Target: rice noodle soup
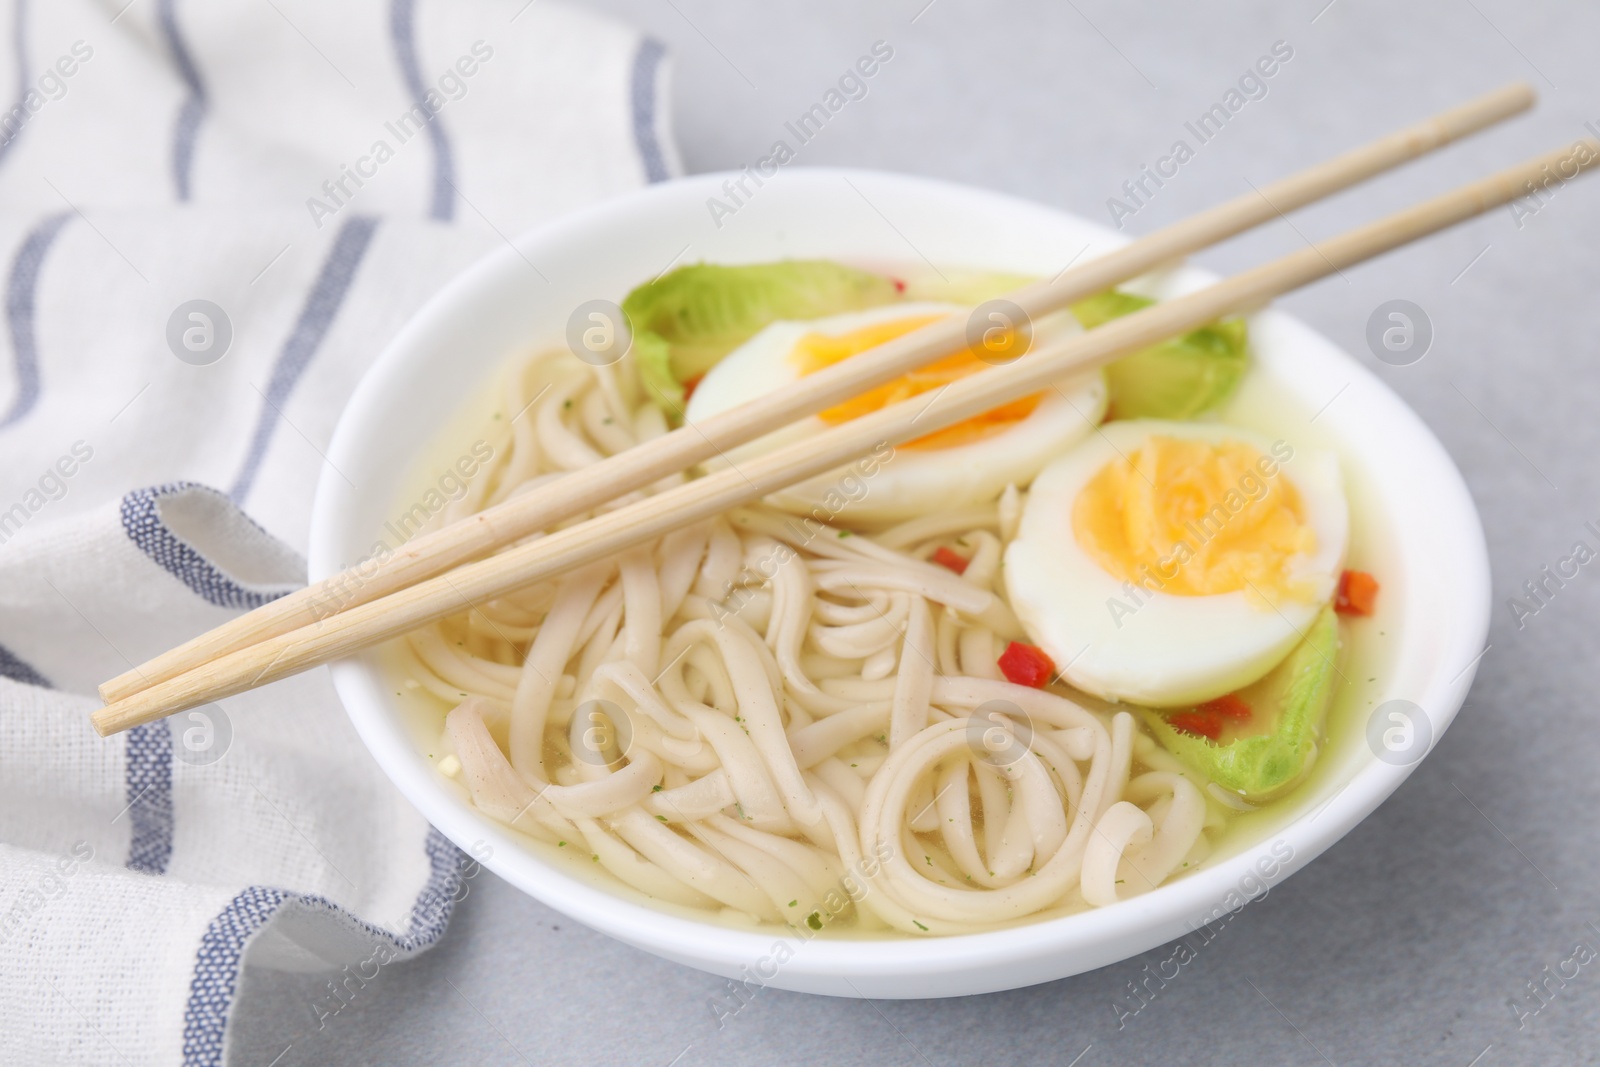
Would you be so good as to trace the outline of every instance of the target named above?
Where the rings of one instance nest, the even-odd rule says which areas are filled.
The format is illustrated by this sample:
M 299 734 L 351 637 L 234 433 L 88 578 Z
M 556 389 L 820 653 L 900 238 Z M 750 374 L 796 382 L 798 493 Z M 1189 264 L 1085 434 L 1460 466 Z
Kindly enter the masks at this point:
M 530 847 L 605 890 L 701 919 L 850 938 L 971 933 L 1103 907 L 1153 889 L 1259 841 L 1348 762 L 1349 721 L 1372 702 L 1383 668 L 1381 524 L 1360 476 L 1250 361 L 1251 329 L 1234 319 L 1215 324 L 916 441 L 879 448 L 842 469 L 593 565 L 484 603 L 390 644 L 383 655 L 420 749 L 480 812 L 521 832 Z M 963 314 L 1026 279 L 972 272 L 791 261 L 740 267 L 686 266 L 627 294 L 632 347 L 615 363 L 580 359 L 560 344 L 518 355 L 490 390 L 443 431 L 397 511 L 403 537 L 454 520 L 759 395 L 944 315 Z M 986 368 L 982 352 L 961 352 L 718 459 L 721 466 Z M 1149 278 L 1083 302 L 1037 327 L 1075 333 L 1167 294 Z

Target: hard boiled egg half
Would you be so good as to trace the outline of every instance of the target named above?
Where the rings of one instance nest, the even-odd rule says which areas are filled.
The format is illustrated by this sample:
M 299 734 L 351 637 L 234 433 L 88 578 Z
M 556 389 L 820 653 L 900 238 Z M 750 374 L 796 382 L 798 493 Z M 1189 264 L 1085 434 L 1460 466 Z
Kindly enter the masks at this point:
M 1010 482 L 1025 486 L 1052 459 L 1091 433 L 1104 414 L 1108 391 L 1099 370 L 1061 382 L 1047 390 L 898 446 L 864 478 L 845 470 L 813 479 L 768 498 L 776 505 L 799 512 L 822 510 L 839 519 L 895 520 L 992 501 Z M 694 423 L 772 391 L 789 387 L 800 378 L 950 315 L 968 316 L 970 309 L 953 304 L 908 302 L 812 320 L 774 322 L 722 359 L 696 384 L 685 411 L 686 422 Z M 920 394 L 931 394 L 956 379 L 988 369 L 990 365 L 965 349 L 727 455 L 730 462 L 826 431 L 831 426 Z M 1047 323 L 1051 337 L 1079 331 L 1075 323 L 1065 316 Z
M 1334 593 L 1348 543 L 1348 514 L 1337 456 L 1221 424 L 1133 420 L 1108 424 L 1045 468 L 1034 481 L 1004 567 L 1010 602 L 1034 640 L 1050 654 L 1069 683 L 1101 698 L 1159 707 L 1197 704 L 1230 693 L 1260 678 L 1293 648 Z

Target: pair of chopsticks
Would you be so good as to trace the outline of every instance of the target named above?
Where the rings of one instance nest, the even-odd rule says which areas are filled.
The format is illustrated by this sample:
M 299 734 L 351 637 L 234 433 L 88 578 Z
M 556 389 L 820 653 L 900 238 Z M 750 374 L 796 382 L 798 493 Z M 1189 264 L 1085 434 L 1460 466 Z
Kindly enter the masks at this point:
M 407 543 L 372 573 L 335 575 L 235 619 L 105 683 L 93 724 L 103 736 L 270 682 L 356 652 L 534 582 L 552 577 L 851 462 L 882 442 L 900 444 L 1048 387 L 1055 382 L 1225 316 L 1257 308 L 1275 297 L 1523 196 L 1550 169 L 1567 177 L 1600 159 L 1600 142 L 1586 141 L 1549 153 L 1187 295 L 1159 303 L 1076 336 L 1037 344 L 1024 357 L 957 381 L 935 396 L 910 398 L 798 442 L 514 547 L 508 545 L 836 404 L 968 345 L 965 319 L 954 315 L 813 374 L 800 382 L 615 456 Z M 1536 99 L 1531 87 L 1515 83 L 1180 222 L 1045 281 L 1027 285 L 1007 297 L 1032 319 L 1042 316 L 1407 162 L 1527 109 Z M 341 606 L 331 615 L 318 610 L 331 601 Z

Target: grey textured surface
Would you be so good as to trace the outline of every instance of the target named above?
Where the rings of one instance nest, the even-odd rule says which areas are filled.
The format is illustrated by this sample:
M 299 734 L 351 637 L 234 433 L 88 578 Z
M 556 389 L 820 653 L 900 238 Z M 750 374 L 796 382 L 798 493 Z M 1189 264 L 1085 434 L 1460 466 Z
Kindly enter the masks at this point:
M 1111 1002 L 1165 950 L 1043 987 L 955 1001 L 864 1004 L 767 991 L 719 1030 L 706 1004 L 724 982 L 626 948 L 579 927 L 484 874 L 476 880 L 443 945 L 413 963 L 392 966 L 318 1033 L 313 978 L 249 972 L 231 1061 L 246 1064 L 377 1063 L 596 1064 L 1179 1063 L 1554 1064 L 1600 1062 L 1600 959 L 1547 990 L 1545 1007 L 1520 1028 L 1509 1001 L 1535 1007 L 1525 983 L 1568 957 L 1579 940 L 1600 947 L 1600 766 L 1594 706 L 1600 579 L 1587 567 L 1519 630 L 1504 601 L 1600 518 L 1594 300 L 1600 183 L 1563 189 L 1531 218 L 1504 211 L 1289 298 L 1284 304 L 1353 352 L 1364 354 L 1367 316 L 1391 297 L 1420 303 L 1437 329 L 1428 357 L 1402 369 L 1370 362 L 1434 427 L 1464 472 L 1484 517 L 1496 575 L 1492 642 L 1464 711 L 1431 757 L 1390 801 L 1332 850 L 1242 914 L 1120 1031 Z M 1197 4 L 1088 0 L 985 5 L 976 0 L 730 4 L 701 0 L 598 0 L 595 4 L 666 41 L 677 61 L 673 113 L 688 170 L 701 171 L 751 163 L 878 38 L 896 49 L 863 100 L 849 104 L 797 160 L 918 172 L 1004 190 L 1100 219 L 1122 182 L 1156 159 L 1278 39 L 1295 54 L 1253 101 L 1128 223 L 1133 233 L 1147 230 L 1511 78 L 1531 80 L 1544 96 L 1535 115 L 1202 257 L 1213 269 L 1234 270 L 1465 177 L 1576 138 L 1600 113 L 1600 78 L 1592 59 L 1600 18 L 1594 5 L 1519 4 L 1509 0 L 1282 0 Z

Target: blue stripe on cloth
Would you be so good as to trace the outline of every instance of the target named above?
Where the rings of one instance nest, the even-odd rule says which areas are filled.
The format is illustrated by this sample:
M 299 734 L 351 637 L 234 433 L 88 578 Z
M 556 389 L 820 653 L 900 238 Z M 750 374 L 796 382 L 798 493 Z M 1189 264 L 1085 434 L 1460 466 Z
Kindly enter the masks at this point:
M 237 984 L 240 961 L 245 945 L 291 895 L 287 891 L 270 887 L 252 886 L 241 891 L 211 923 L 202 938 L 197 955 L 185 1016 L 184 1067 L 221 1067 L 226 1024 Z
M 17 87 L 16 104 L 6 112 L 0 114 L 0 134 L 4 134 L 4 140 L 0 142 L 0 164 L 7 157 L 30 115 L 25 106 L 26 97 L 31 88 L 31 79 L 26 46 L 27 30 L 27 0 L 14 0 L 13 39 L 14 54 L 17 67 Z M 14 119 L 16 128 L 9 128 Z
M 130 850 L 126 866 L 130 869 L 156 875 L 165 874 L 172 853 L 174 830 L 172 779 L 173 740 L 168 720 L 161 719 L 135 727 L 127 733 L 125 752 L 128 811 L 132 828 Z
M 197 483 L 181 481 L 132 491 L 123 498 L 121 505 L 121 520 L 125 532 L 140 550 L 209 603 L 224 608 L 253 609 L 275 599 L 283 594 L 247 588 L 237 582 L 169 529 L 162 520 L 158 505 L 160 497 L 181 492 L 203 492 L 223 496 L 218 490 Z
M 263 402 L 262 409 L 243 464 L 228 495 L 237 504 L 242 504 L 249 494 L 264 458 L 283 408 L 300 377 L 317 351 L 338 312 L 373 236 L 378 219 L 357 215 L 346 221 L 340 229 L 296 323 L 277 360 Z
M 26 238 L 13 262 L 7 286 L 6 313 L 15 366 L 15 393 L 10 409 L 0 416 L 0 429 L 21 420 L 33 407 L 39 398 L 41 387 L 36 335 L 35 304 L 38 279 L 43 262 L 54 241 L 70 216 L 68 211 L 46 218 Z
M 412 115 L 420 106 L 425 117 L 424 123 L 434 153 L 434 177 L 429 217 L 441 221 L 450 221 L 454 218 L 455 195 L 453 154 L 451 144 L 438 114 L 429 110 L 423 102 L 428 91 L 422 79 L 415 38 L 415 0 L 390 0 L 390 29 L 397 60 L 405 85 L 413 100 Z
M 432 945 L 441 937 L 457 900 L 467 863 L 464 856 L 438 830 L 430 827 L 425 846 L 430 865 L 430 877 L 413 907 L 407 931 L 398 936 L 357 918 L 321 896 L 301 896 L 279 888 L 253 885 L 241 891 L 210 924 L 199 946 L 185 1017 L 184 1067 L 221 1067 L 228 1018 L 245 946 L 286 903 L 295 903 L 342 919 L 400 953 L 409 954 Z
M 30 664 L 4 646 L 0 644 L 0 676 L 25 684 L 46 688 L 53 688 L 50 682 Z
M 658 136 L 657 121 L 657 71 L 666 51 L 660 42 L 649 36 L 642 38 L 634 59 L 631 75 L 631 100 L 633 133 L 648 182 L 662 182 L 670 176 Z
M 188 90 L 188 94 L 180 109 L 175 126 L 172 150 L 173 177 L 177 198 L 181 201 L 192 200 L 192 167 L 197 131 L 207 109 L 207 95 L 196 64 L 178 25 L 175 0 L 160 0 L 157 11 L 160 26 L 177 69 Z

